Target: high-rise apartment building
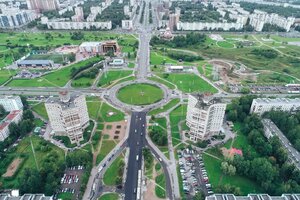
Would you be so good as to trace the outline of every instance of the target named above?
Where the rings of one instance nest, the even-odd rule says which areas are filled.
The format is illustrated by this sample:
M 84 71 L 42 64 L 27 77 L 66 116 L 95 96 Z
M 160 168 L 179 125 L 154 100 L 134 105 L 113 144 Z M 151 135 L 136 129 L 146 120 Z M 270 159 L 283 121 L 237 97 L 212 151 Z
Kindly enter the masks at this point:
M 2 13 L 0 15 L 0 28 L 7 29 L 18 28 L 23 26 L 27 24 L 32 21 L 38 17 L 36 13 L 34 11 L 26 10 L 21 10 L 17 8 L 4 8 L 6 9 L 1 9 Z
M 43 11 L 55 10 L 59 9 L 59 4 L 58 0 L 26 0 L 28 9 L 31 10 Z
M 199 139 L 201 140 L 207 138 L 207 137 L 220 132 L 223 122 L 226 108 L 226 104 L 221 102 L 219 98 L 215 98 L 215 97 L 209 94 L 192 94 L 189 95 L 187 111 L 186 123 L 190 130 L 190 139 L 195 141 Z
M 15 110 L 23 110 L 23 104 L 20 97 L 18 96 L 0 96 L 0 105 L 2 105 L 7 112 L 9 112 Z
M 277 98 L 273 99 L 267 98 L 257 98 L 252 101 L 252 104 L 250 109 L 250 113 L 258 113 L 256 114 L 261 115 L 265 112 L 267 112 L 273 110 L 283 111 L 292 112 L 298 110 L 300 110 L 300 99 L 298 98 L 293 99 L 285 98 Z
M 59 93 L 59 98 L 55 97 L 49 98 L 45 104 L 49 119 L 51 127 L 53 130 L 55 135 L 68 136 L 70 139 L 71 143 L 78 143 L 83 140 L 83 134 L 84 130 L 89 124 L 89 119 L 85 96 L 79 92 L 75 92 L 71 94 L 65 91 Z

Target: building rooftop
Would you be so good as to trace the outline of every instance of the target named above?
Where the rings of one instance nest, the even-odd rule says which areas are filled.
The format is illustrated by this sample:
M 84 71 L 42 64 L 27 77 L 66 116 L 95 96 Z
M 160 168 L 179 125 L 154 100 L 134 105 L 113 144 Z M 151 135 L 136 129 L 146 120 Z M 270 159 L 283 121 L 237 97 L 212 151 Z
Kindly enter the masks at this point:
M 12 120 L 18 115 L 19 115 L 19 113 L 23 111 L 20 110 L 14 110 L 10 112 L 0 123 L 0 131 L 4 129 L 5 127 L 9 125 Z
M 290 99 L 292 98 L 277 98 L 273 99 L 269 98 L 256 98 L 258 99 L 254 99 L 253 101 L 261 104 L 284 104 L 282 103 L 287 104 L 300 104 L 300 98 Z
M 53 61 L 49 60 L 22 60 L 18 62 L 18 64 L 23 65 L 46 65 L 53 64 Z
M 25 194 L 22 196 L 13 196 L 9 194 L 0 194 L 0 200 L 51 200 L 54 198 L 47 196 L 46 196 L 42 194 Z
M 210 106 L 217 103 L 221 103 L 221 99 L 216 97 L 213 95 L 209 93 L 199 93 L 195 94 L 190 94 L 198 100 L 197 105 L 196 103 L 195 107 L 201 109 L 206 109 Z
M 51 104 L 55 103 L 61 105 L 61 106 L 63 110 L 66 109 L 74 108 L 75 107 L 74 100 L 78 97 L 82 95 L 82 93 L 78 92 L 68 93 L 70 92 L 60 92 L 60 96 L 58 97 L 52 97 L 47 99 L 46 103 Z

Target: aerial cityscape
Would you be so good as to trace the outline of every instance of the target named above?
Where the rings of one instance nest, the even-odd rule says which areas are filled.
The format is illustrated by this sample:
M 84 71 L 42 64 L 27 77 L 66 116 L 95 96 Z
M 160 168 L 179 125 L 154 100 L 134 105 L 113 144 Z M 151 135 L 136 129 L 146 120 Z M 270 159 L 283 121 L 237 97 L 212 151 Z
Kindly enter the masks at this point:
M 300 200 L 300 0 L 0 0 L 0 200 Z

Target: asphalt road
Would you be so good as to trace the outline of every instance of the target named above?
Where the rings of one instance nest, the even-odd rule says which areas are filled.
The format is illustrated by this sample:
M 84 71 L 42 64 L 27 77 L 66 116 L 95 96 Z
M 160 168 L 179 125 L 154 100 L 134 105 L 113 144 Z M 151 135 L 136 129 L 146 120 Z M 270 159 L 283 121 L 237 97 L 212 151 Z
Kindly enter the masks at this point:
M 146 124 L 146 113 L 144 112 L 133 112 L 131 116 L 131 121 L 128 140 L 128 145 L 130 149 L 129 156 L 127 173 L 125 185 L 125 200 L 133 200 L 137 199 L 138 174 L 138 171 L 141 170 L 142 166 L 142 150 L 145 144 Z

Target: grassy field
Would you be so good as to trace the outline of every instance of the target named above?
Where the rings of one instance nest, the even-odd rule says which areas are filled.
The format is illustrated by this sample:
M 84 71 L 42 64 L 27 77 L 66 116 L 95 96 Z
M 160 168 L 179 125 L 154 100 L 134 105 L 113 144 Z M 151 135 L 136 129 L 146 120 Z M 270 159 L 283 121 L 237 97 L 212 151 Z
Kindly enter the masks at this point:
M 32 107 L 32 110 L 38 114 L 39 115 L 46 120 L 48 120 L 48 115 L 45 107 L 45 103 L 44 102 L 40 102 L 42 103 L 37 104 Z
M 112 84 L 117 80 L 128 76 L 132 75 L 133 71 L 131 70 L 120 70 L 118 71 L 112 70 L 109 71 L 103 74 L 102 75 L 99 80 L 98 86 L 101 87 L 107 87 Z
M 179 122 L 184 121 L 186 117 L 187 105 L 185 104 L 183 104 L 177 107 L 171 112 L 169 117 L 170 117 L 171 130 L 172 136 L 172 141 L 173 147 L 181 142 L 181 138 L 179 130 Z
M 62 87 L 66 85 L 67 83 L 71 78 L 71 73 L 73 68 L 77 69 L 86 65 L 89 63 L 95 63 L 101 60 L 102 60 L 102 58 L 94 57 L 89 59 L 88 59 L 69 66 L 52 72 L 48 74 L 38 78 L 30 79 L 15 79 L 8 83 L 7 86 L 16 87 Z
M 0 67 L 0 85 L 4 84 L 5 82 L 9 80 L 9 78 L 10 78 L 16 74 L 16 71 L 12 70 L 8 70 L 2 69 Z
M 107 194 L 103 194 L 98 200 L 119 200 L 119 195 L 116 193 L 105 193 Z
M 96 161 L 98 165 L 112 149 L 116 146 L 116 142 L 112 140 L 107 140 L 104 138 L 103 137 L 102 145 L 100 151 L 100 153 L 98 155 Z
M 177 85 L 178 89 L 182 91 L 187 93 L 196 92 L 207 92 L 216 93 L 217 91 L 214 87 L 209 84 L 200 77 L 194 74 L 189 74 L 179 73 L 177 74 L 168 74 L 167 76 L 162 74 L 158 74 L 160 77 L 173 83 L 176 85 Z
M 95 78 L 93 79 L 86 77 L 82 77 L 74 80 L 72 80 L 71 86 L 75 88 L 86 88 L 92 86 L 93 82 L 94 84 Z
M 177 62 L 176 60 L 172 59 L 167 56 L 165 56 L 157 52 L 151 51 L 150 56 L 150 64 L 153 65 L 160 65 L 165 63 L 176 64 Z
M 0 181 L 3 185 L 3 188 L 18 188 L 18 178 L 23 172 L 25 168 L 38 168 L 45 157 L 45 155 L 52 151 L 57 153 L 59 157 L 59 160 L 63 160 L 65 159 L 64 152 L 63 150 L 50 143 L 45 141 L 39 137 L 37 136 L 29 136 L 27 137 L 26 137 L 19 143 L 17 147 L 12 150 L 7 152 L 8 155 L 12 155 L 15 158 L 22 156 L 26 156 L 26 158 L 21 168 L 16 175 L 12 180 L 6 179 L 1 176 Z M 46 142 L 47 146 L 49 147 L 49 151 L 46 152 L 41 147 L 41 142 Z M 31 144 L 31 140 L 33 146 L 34 152 L 32 149 Z
M 148 79 L 162 84 L 166 86 L 171 89 L 175 89 L 175 85 L 167 81 L 162 78 L 157 77 L 153 76 L 149 78 Z
M 148 115 L 156 115 L 160 113 L 164 112 L 170 109 L 180 102 L 180 99 L 173 99 L 170 101 L 165 105 L 159 108 L 153 110 L 148 113 Z
M 147 84 L 133 84 L 124 87 L 119 90 L 117 96 L 122 102 L 133 105 L 146 105 L 154 103 L 160 101 L 163 97 L 163 91 L 159 88 L 153 85 Z
M 116 158 L 105 172 L 103 176 L 103 180 L 104 184 L 110 186 L 114 186 L 116 185 L 115 180 L 116 177 L 118 177 L 118 173 L 119 161 L 120 163 L 123 159 L 124 160 L 122 155 L 120 155 L 120 156 Z
M 164 173 L 162 173 L 156 177 L 155 180 L 155 181 L 157 185 L 155 187 L 155 192 L 156 196 L 163 199 L 164 198 L 166 198 L 166 190 L 165 192 L 166 186 L 166 182 Z

